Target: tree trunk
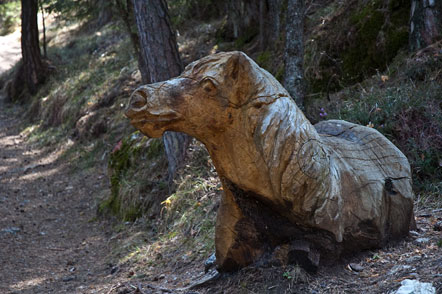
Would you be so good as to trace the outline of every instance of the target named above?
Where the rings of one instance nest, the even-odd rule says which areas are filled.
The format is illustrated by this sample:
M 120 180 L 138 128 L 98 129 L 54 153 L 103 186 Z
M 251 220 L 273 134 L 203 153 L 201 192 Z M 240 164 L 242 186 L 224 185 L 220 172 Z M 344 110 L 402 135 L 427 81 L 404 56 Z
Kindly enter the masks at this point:
M 45 72 L 45 67 L 42 60 L 39 44 L 39 39 L 37 19 L 38 5 L 38 0 L 21 0 L 22 10 L 21 20 L 22 22 L 22 32 L 21 43 L 23 64 L 22 64 L 25 83 L 31 95 L 37 93 L 38 85 L 44 81 L 46 73 Z
M 260 50 L 263 51 L 265 50 L 267 44 L 265 36 L 265 18 L 266 20 L 265 9 L 266 7 L 265 0 L 260 0 L 259 5 L 259 23 L 260 37 L 259 35 Z
M 45 19 L 44 10 L 43 1 L 40 1 L 40 8 L 42 16 L 42 21 L 43 39 L 43 54 L 44 58 L 47 58 L 47 49 L 46 34 L 46 30 Z
M 409 43 L 410 51 L 415 51 L 424 48 L 433 43 L 442 37 L 442 2 L 434 0 L 412 0 L 410 23 L 410 32 Z
M 112 20 L 112 13 L 111 4 L 109 1 L 105 0 L 99 0 L 98 5 L 99 9 L 98 20 L 98 25 L 99 27 L 103 26 Z
M 279 24 L 280 0 L 260 0 L 259 5 L 259 18 L 260 38 L 259 36 L 260 44 L 260 49 L 261 51 L 274 49 L 279 35 Z
M 256 33 L 254 28 L 260 25 L 260 1 L 252 0 L 228 0 L 226 8 L 227 20 L 230 27 L 232 31 L 232 37 L 235 39 L 243 37 L 247 39 L 252 35 Z
M 284 59 L 285 65 L 284 86 L 296 103 L 301 109 L 304 109 L 304 100 L 305 90 L 304 86 L 303 63 L 304 47 L 303 49 L 304 13 L 304 0 L 288 0 L 286 20 L 286 35 Z
M 269 17 L 267 18 L 268 22 L 267 21 L 268 33 L 268 41 L 272 49 L 274 45 L 278 40 L 280 29 L 280 19 L 281 1 L 279 0 L 267 0 L 268 6 L 268 13 Z
M 177 46 L 175 34 L 172 30 L 168 13 L 167 3 L 163 0 L 134 0 L 134 12 L 139 34 L 140 46 L 140 50 L 144 63 L 139 65 L 142 76 L 143 84 L 151 83 L 163 81 L 179 75 L 183 68 Z M 163 140 L 168 161 L 169 187 L 171 186 L 177 167 L 181 164 L 185 156 L 185 152 L 190 140 L 189 136 L 181 133 L 167 132 L 163 136 Z
M 125 24 L 128 35 L 129 34 L 134 51 L 137 58 L 140 70 L 143 69 L 147 70 L 147 64 L 144 64 L 144 60 L 140 48 L 140 42 L 138 34 L 137 27 L 135 22 L 134 7 L 133 0 L 116 0 L 116 6 L 118 10 L 119 14 L 121 18 Z M 143 76 L 149 76 L 147 72 Z

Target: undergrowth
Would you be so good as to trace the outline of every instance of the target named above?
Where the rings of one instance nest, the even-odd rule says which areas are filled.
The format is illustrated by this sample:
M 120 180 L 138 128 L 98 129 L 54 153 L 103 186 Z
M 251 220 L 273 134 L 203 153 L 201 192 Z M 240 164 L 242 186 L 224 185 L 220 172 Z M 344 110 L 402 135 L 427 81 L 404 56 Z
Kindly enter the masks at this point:
M 328 103 L 327 115 L 326 119 L 336 118 L 346 120 L 375 128 L 383 134 L 404 152 L 410 162 L 412 168 L 414 185 L 417 192 L 433 194 L 441 190 L 442 174 L 442 107 L 441 100 L 442 94 L 441 79 L 439 75 L 442 62 L 442 56 L 419 57 L 403 58 L 395 64 L 383 75 L 378 75 L 356 86 L 345 89 L 337 94 L 334 102 Z
M 137 131 L 119 141 L 110 154 L 109 159 L 108 169 L 111 188 L 111 193 L 108 198 L 103 201 L 98 208 L 100 213 L 110 212 L 126 221 L 133 221 L 144 215 L 148 215 L 156 216 L 160 208 L 160 202 L 166 197 L 167 193 L 166 168 L 164 153 L 164 148 L 161 140 L 157 139 L 148 139 Z
M 117 245 L 114 254 L 119 261 L 120 266 L 127 266 L 138 272 L 148 273 L 160 267 L 165 271 L 172 264 L 188 263 L 197 260 L 201 261 L 211 255 L 214 251 L 214 242 L 215 218 L 221 192 L 221 186 L 206 149 L 199 142 L 194 142 L 190 148 L 187 164 L 179 170 L 176 179 L 177 188 L 174 193 L 170 194 L 166 191 L 162 191 L 164 197 L 160 202 L 159 213 L 152 214 L 152 208 L 137 219 L 134 224 L 141 224 L 141 228 L 135 228 L 135 231 L 140 230 L 144 232 L 148 228 L 148 233 L 132 233 L 133 238 L 123 238 L 122 245 Z M 122 197 L 135 198 L 137 194 L 123 193 Z M 126 182 L 121 182 L 120 191 L 124 190 L 123 185 L 128 189 L 130 184 Z M 136 177 L 146 180 L 146 170 L 150 170 L 145 168 L 145 172 Z M 135 180 L 132 189 L 137 190 L 135 183 L 142 184 Z M 155 159 L 153 164 L 159 161 Z M 162 196 L 158 194 L 154 197 Z
M 62 29 L 54 25 L 48 28 L 48 57 L 54 70 L 48 80 L 32 99 L 25 116 L 30 123 L 26 133 L 31 143 L 52 148 L 61 148 L 65 150 L 63 159 L 71 162 L 73 171 L 93 168 L 106 160 L 109 152 L 122 137 L 133 130 L 130 126 L 123 114 L 127 96 L 138 84 L 136 59 L 132 55 L 131 50 L 126 50 L 130 46 L 130 41 L 119 23 L 111 23 L 92 33 L 87 24 L 79 22 L 71 22 Z
M 19 26 L 20 20 L 20 12 L 21 8 L 20 1 L 9 1 L 5 3 L 0 3 L 0 37 L 11 33 Z

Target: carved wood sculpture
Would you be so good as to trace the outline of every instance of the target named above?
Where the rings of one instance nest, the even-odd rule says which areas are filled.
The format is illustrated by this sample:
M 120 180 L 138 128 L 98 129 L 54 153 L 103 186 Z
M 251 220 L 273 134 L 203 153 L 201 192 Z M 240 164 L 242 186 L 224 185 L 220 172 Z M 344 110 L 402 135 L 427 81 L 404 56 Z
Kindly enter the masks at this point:
M 190 64 L 179 77 L 163 82 L 142 86 L 133 93 L 126 114 L 134 126 L 149 137 L 159 137 L 167 130 L 187 133 L 204 143 L 208 150 L 222 182 L 224 191 L 217 217 L 216 232 L 216 259 L 221 270 L 234 270 L 257 261 L 264 255 L 283 262 L 297 262 L 312 270 L 316 268 L 319 258 L 328 260 L 338 257 L 341 253 L 383 246 L 386 242 L 406 236 L 414 221 L 410 166 L 405 156 L 389 141 L 374 129 L 339 120 L 324 121 L 313 126 L 295 104 L 287 92 L 274 77 L 241 52 L 230 52 L 211 55 Z

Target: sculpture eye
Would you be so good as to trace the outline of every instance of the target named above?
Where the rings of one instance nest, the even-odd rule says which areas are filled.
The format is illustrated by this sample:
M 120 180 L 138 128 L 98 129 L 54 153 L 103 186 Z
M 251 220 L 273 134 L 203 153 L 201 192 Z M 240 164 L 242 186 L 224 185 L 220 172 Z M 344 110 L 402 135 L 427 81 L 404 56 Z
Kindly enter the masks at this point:
M 212 95 L 216 94 L 217 90 L 215 83 L 209 78 L 204 78 L 201 82 L 201 86 L 204 90 L 206 92 L 210 95 Z

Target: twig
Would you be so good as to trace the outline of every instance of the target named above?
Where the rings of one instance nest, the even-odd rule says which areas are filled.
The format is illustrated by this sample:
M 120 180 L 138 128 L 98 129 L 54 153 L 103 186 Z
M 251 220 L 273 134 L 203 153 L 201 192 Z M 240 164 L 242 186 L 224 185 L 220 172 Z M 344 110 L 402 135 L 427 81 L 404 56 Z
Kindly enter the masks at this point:
M 137 289 L 141 294 L 145 294 L 147 293 L 143 291 L 145 290 L 142 289 L 141 283 L 138 283 Z
M 114 290 L 117 289 L 122 286 L 121 283 L 117 283 L 116 285 L 112 286 L 108 292 L 106 293 L 109 294 Z
M 157 290 L 161 290 L 159 291 L 170 293 L 174 293 L 173 290 L 167 289 L 169 288 L 158 287 L 150 284 L 146 284 L 145 286 L 152 289 Z

